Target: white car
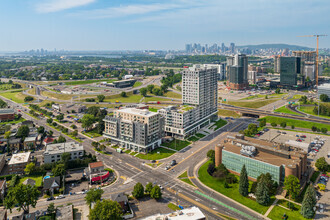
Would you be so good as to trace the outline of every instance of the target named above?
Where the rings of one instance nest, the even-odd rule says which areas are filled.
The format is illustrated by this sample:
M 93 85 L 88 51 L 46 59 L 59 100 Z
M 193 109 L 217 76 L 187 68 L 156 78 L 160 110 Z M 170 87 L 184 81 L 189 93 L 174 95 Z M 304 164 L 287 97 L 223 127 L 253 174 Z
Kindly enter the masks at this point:
M 60 196 L 56 196 L 55 199 L 62 199 L 66 197 L 63 195 L 58 195 Z

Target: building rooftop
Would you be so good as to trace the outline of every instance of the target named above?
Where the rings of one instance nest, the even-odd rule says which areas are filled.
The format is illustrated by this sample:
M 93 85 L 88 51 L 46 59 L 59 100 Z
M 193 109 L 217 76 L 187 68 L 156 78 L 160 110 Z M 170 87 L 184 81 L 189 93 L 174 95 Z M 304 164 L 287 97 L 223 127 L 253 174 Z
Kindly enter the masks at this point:
M 14 110 L 10 108 L 1 108 L 0 110 L 0 114 L 14 114 Z
M 29 160 L 31 152 L 27 152 L 23 153 L 13 154 L 8 164 L 9 165 L 17 164 L 22 163 L 27 163 Z
M 69 206 L 64 206 L 62 207 L 58 206 L 57 208 L 56 215 L 56 219 L 61 220 L 68 220 L 73 219 L 73 205 L 67 205 Z
M 60 143 L 47 145 L 46 149 L 44 153 L 44 155 L 51 154 L 61 154 L 65 152 L 82 151 L 84 150 L 83 146 L 78 144 L 74 142 L 66 142 L 64 143 Z
M 145 220 L 161 220 L 165 219 L 170 220 L 195 220 L 206 219 L 205 215 L 202 212 L 199 208 L 194 206 L 194 207 L 187 208 L 180 210 L 167 214 L 156 214 L 142 219 Z
M 24 140 L 24 142 L 29 142 L 37 140 L 36 139 L 36 137 L 32 137 L 34 136 L 30 137 L 26 137 Z
M 89 163 L 89 167 L 92 168 L 100 167 L 104 166 L 103 162 L 102 161 L 98 161 L 98 162 Z
M 117 112 L 122 113 L 127 113 L 136 115 L 145 117 L 149 117 L 154 116 L 158 114 L 157 112 L 152 112 L 146 109 L 142 109 L 130 108 L 124 108 L 122 109 L 116 110 Z
M 319 84 L 318 89 L 330 89 L 330 83 L 326 83 L 324 84 L 320 85 Z

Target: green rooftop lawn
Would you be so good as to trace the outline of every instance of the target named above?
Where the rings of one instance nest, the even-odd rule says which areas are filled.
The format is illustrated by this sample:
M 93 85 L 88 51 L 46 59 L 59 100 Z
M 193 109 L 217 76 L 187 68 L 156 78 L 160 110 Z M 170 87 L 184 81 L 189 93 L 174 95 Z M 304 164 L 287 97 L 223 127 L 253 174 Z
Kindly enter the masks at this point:
M 178 151 L 186 147 L 191 143 L 188 141 L 176 140 L 176 139 L 172 141 L 167 143 L 162 143 L 162 147 L 163 146 L 173 149 L 178 150 Z
M 328 129 L 329 131 L 330 129 L 330 125 L 326 124 L 311 122 L 300 120 L 290 119 L 278 117 L 271 116 L 267 116 L 263 118 L 266 118 L 267 123 L 271 123 L 273 122 L 277 123 L 278 127 L 280 127 L 280 123 L 285 122 L 287 123 L 287 128 L 290 128 L 292 124 L 293 125 L 296 127 L 311 129 L 312 126 L 315 126 L 321 129 L 323 127 Z
M 279 108 L 274 111 L 277 112 L 289 114 L 298 115 L 302 115 L 300 114 L 295 112 L 289 109 L 285 106 L 283 106 Z
M 155 108 L 150 108 L 149 106 L 149 111 L 153 112 L 157 112 L 159 110 Z
M 208 161 L 200 167 L 198 173 L 200 181 L 202 182 L 209 187 L 224 195 L 229 197 L 234 200 L 258 212 L 258 213 L 265 214 L 269 207 L 270 206 L 264 206 L 259 204 L 254 200 L 251 199 L 247 197 L 243 197 L 238 191 L 239 185 L 238 183 L 233 184 L 229 184 L 230 188 L 224 188 L 223 183 L 223 181 L 219 180 L 218 179 L 213 177 L 208 174 L 207 169 L 210 162 L 211 161 Z M 275 197 L 271 197 L 271 201 L 270 204 L 272 204 L 275 199 Z M 252 184 L 250 180 L 250 188 Z M 239 181 L 239 176 L 238 179 Z
M 148 160 L 158 160 L 169 157 L 170 156 L 176 152 L 174 151 L 160 147 L 156 149 L 147 154 L 143 154 L 139 153 L 139 154 L 135 156 L 141 159 Z M 159 151 L 159 155 L 158 153 Z

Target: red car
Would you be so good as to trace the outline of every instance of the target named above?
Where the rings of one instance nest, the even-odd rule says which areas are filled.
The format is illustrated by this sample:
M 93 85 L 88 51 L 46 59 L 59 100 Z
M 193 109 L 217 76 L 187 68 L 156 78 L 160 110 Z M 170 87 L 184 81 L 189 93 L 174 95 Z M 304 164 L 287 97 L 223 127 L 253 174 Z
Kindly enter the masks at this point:
M 302 142 L 302 140 L 301 139 L 297 139 L 298 142 Z
M 306 138 L 306 135 L 301 135 L 300 138 Z
M 329 176 L 325 174 L 321 174 L 321 176 L 323 176 L 329 178 Z

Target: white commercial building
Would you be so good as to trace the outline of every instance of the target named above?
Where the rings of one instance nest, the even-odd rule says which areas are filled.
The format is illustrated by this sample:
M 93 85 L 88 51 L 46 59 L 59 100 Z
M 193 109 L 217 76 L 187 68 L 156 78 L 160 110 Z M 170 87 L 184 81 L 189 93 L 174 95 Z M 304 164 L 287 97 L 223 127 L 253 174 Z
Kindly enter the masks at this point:
M 184 69 L 182 73 L 182 99 L 183 105 L 179 106 L 171 106 L 161 109 L 158 111 L 165 119 L 165 134 L 182 139 L 194 133 L 204 126 L 208 125 L 212 120 L 217 118 L 217 69 L 215 68 L 202 67 L 198 64 L 193 67 Z
M 69 159 L 74 160 L 80 158 L 84 155 L 84 149 L 82 145 L 77 144 L 74 142 L 67 142 L 65 143 L 60 143 L 47 145 L 44 154 L 44 163 L 51 163 L 56 162 L 61 160 L 61 155 L 64 153 L 69 153 L 71 154 L 71 158 Z
M 166 214 L 157 214 L 142 219 L 144 220 L 187 220 L 205 220 L 206 218 L 202 211 L 197 207 L 193 206 L 194 207 L 187 208 L 170 213 Z

